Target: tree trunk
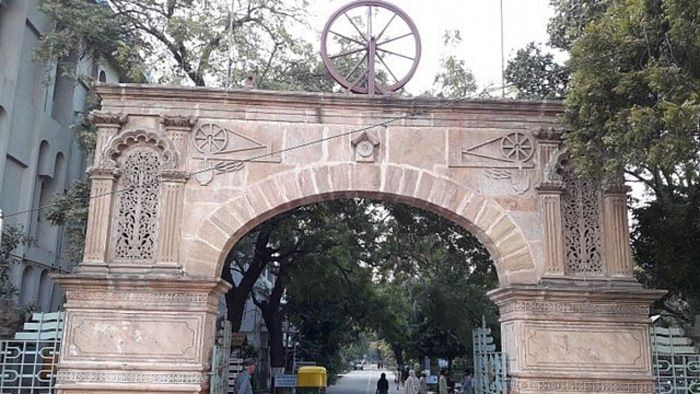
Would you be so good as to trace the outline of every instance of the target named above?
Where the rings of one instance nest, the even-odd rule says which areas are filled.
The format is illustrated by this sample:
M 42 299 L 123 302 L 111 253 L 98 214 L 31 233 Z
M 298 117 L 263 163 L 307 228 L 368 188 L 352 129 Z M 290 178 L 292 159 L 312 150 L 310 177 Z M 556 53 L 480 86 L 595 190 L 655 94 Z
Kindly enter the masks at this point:
M 269 334 L 269 340 L 270 364 L 272 368 L 284 368 L 286 364 L 286 356 L 284 344 L 283 325 L 283 315 L 276 307 L 277 311 L 271 311 L 267 314 L 263 313 L 263 317 Z
M 268 330 L 269 340 L 269 346 L 270 364 L 272 368 L 284 368 L 286 364 L 286 356 L 284 342 L 283 328 L 284 314 L 280 307 L 282 296 L 286 287 L 288 276 L 289 263 L 280 262 L 280 267 L 275 284 L 267 301 L 256 303 L 261 310 L 264 321 Z
M 399 366 L 403 366 L 405 361 L 403 357 L 403 350 L 402 346 L 398 345 L 391 345 L 392 350 L 393 350 L 396 361 L 398 365 Z
M 227 306 L 227 318 L 231 323 L 233 331 L 239 331 L 241 326 L 246 304 L 252 290 L 261 274 L 271 259 L 271 253 L 268 247 L 267 247 L 272 230 L 271 226 L 266 226 L 261 229 L 257 236 L 255 247 L 254 257 L 243 273 L 239 283 L 236 287 L 233 282 L 230 264 L 225 265 L 222 275 L 223 279 L 234 285 L 225 295 Z

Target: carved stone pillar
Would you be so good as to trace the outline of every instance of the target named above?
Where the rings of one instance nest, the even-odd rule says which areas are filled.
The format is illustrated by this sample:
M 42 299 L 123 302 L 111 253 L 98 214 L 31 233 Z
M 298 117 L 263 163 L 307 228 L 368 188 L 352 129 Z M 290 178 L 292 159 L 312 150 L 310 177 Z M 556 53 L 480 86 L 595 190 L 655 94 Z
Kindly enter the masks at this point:
M 540 211 L 542 219 L 542 231 L 543 243 L 545 254 L 545 270 L 544 277 L 552 277 L 557 278 L 565 276 L 565 261 L 563 231 L 561 212 L 561 185 L 557 184 L 541 184 L 537 189 L 539 195 Z
M 94 165 L 98 166 L 101 162 L 102 158 L 102 152 L 108 141 L 119 132 L 121 128 L 128 120 L 128 116 L 124 114 L 116 114 L 98 111 L 94 111 L 90 114 L 90 118 L 98 129 L 96 139 L 95 155 L 94 160 Z
M 176 149 L 179 153 L 180 159 L 177 169 L 183 170 L 188 157 L 188 152 L 187 135 L 191 132 L 192 128 L 197 122 L 197 118 L 193 117 L 169 116 L 162 116 L 160 121 L 165 129 L 168 136 L 172 141 Z
M 113 193 L 116 181 L 117 170 L 111 167 L 96 167 L 91 170 L 90 174 L 91 182 L 91 186 L 88 221 L 85 239 L 85 245 L 83 261 L 77 268 L 78 272 L 105 272 L 107 267 L 109 244 L 109 237 L 113 197 Z
M 65 325 L 57 373 L 58 394 L 118 393 L 200 393 L 207 392 L 212 348 L 214 342 L 216 317 L 219 298 L 230 286 L 219 279 L 169 279 L 145 276 L 122 278 L 92 275 L 64 275 L 53 277 L 66 289 Z
M 653 390 L 649 329 L 649 304 L 665 293 L 657 290 L 645 290 L 638 287 L 631 287 L 615 289 L 605 288 L 566 286 L 555 287 L 513 286 L 492 291 L 489 295 L 500 309 L 502 346 L 508 358 L 508 371 L 511 378 L 511 393 L 519 394 L 566 393 L 620 393 L 651 394 Z
M 181 270 L 181 265 L 179 261 L 179 247 L 181 243 L 181 229 L 182 211 L 184 195 L 184 187 L 188 177 L 187 173 L 183 171 L 175 171 L 171 170 L 161 172 L 162 186 L 161 190 L 162 200 L 160 218 L 160 230 L 158 248 L 157 260 L 155 269 L 159 271 L 166 270 Z
M 562 178 L 557 172 L 558 163 L 564 150 L 561 146 L 561 132 L 553 129 L 541 130 L 534 133 L 538 143 L 538 162 L 541 169 L 540 182 L 536 189 L 539 196 L 539 203 L 542 226 L 542 238 L 544 250 L 545 270 L 542 277 L 549 278 L 562 278 L 565 274 L 565 261 L 561 201 L 563 186 Z
M 633 266 L 631 258 L 629 230 L 628 223 L 627 198 L 627 189 L 623 182 L 605 185 L 603 196 L 602 232 L 603 260 L 606 264 L 608 274 L 613 277 L 633 279 Z

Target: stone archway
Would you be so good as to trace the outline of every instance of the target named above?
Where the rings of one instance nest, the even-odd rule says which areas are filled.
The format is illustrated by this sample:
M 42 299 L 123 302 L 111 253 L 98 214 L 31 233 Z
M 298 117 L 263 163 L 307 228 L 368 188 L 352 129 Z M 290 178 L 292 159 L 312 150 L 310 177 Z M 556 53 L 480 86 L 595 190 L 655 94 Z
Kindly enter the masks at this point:
M 280 213 L 299 206 L 330 199 L 354 197 L 359 197 L 400 202 L 439 214 L 462 226 L 476 236 L 490 253 L 495 263 L 500 282 L 504 285 L 514 282 L 533 284 L 537 282 L 537 272 L 529 245 L 522 232 L 506 211 L 496 203 L 448 179 L 426 171 L 392 165 L 372 167 L 348 163 L 329 165 L 322 165 L 286 171 L 269 177 L 250 185 L 223 203 L 201 223 L 195 233 L 184 259 L 184 271 L 216 276 L 221 272 L 226 255 L 236 242 L 251 229 L 266 220 Z
M 596 184 L 571 176 L 555 119 L 562 109 L 558 103 L 502 101 L 444 102 L 431 100 L 160 87 L 132 85 L 106 85 L 99 88 L 103 109 L 91 115 L 99 130 L 95 164 L 91 169 L 92 195 L 84 260 L 73 275 L 58 277 L 67 292 L 66 319 L 58 379 L 61 392 L 200 392 L 206 389 L 218 297 L 229 286 L 218 279 L 226 253 L 244 233 L 266 219 L 296 206 L 326 199 L 357 196 L 393 200 L 424 208 L 445 216 L 471 231 L 490 250 L 499 274 L 500 287 L 489 294 L 500 308 L 504 350 L 508 355 L 514 393 L 652 393 L 648 307 L 660 292 L 642 290 L 633 278 L 629 251 L 624 187 L 619 179 Z

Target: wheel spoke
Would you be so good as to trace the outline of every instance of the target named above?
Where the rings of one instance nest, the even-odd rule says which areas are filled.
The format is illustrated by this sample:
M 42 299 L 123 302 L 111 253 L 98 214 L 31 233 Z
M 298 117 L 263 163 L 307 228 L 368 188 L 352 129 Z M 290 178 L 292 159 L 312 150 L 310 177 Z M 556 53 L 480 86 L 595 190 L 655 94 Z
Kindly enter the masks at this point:
M 378 35 L 377 34 L 376 40 L 379 41 L 379 40 L 383 35 L 388 28 L 396 17 L 398 15 L 394 13 L 389 21 Z
M 377 57 L 384 66 L 395 81 L 397 84 L 399 81 L 398 79 L 383 59 L 383 57 L 377 53 Z
M 411 36 L 414 34 L 411 32 L 403 35 L 388 39 L 382 42 L 378 42 L 376 46 L 380 46 L 397 40 L 410 36 Z
M 365 41 L 366 42 L 368 42 L 368 39 L 362 32 L 352 19 L 346 14 L 348 13 L 344 13 L 345 16 L 355 29 Z
M 363 51 L 364 51 L 368 48 L 364 47 L 366 48 L 362 48 L 349 51 L 343 52 L 339 54 L 328 57 L 331 59 L 335 59 L 341 57 L 347 56 L 353 54 Z
M 365 60 L 367 58 L 367 54 L 365 53 L 361 60 L 355 65 L 351 71 L 345 78 L 345 80 L 349 81 L 351 76 L 353 75 L 358 68 Z
M 391 51 L 377 47 L 376 50 L 379 51 L 380 51 L 407 59 L 412 61 L 416 59 L 405 55 L 401 54 Z
M 362 75 L 361 74 L 358 78 L 353 84 L 348 87 L 348 91 L 350 91 L 364 78 L 367 74 L 367 70 L 364 71 Z
M 329 30 L 329 32 L 340 37 L 355 43 L 364 46 L 366 46 L 366 42 L 362 42 L 353 38 L 347 36 L 336 32 L 331 30 Z

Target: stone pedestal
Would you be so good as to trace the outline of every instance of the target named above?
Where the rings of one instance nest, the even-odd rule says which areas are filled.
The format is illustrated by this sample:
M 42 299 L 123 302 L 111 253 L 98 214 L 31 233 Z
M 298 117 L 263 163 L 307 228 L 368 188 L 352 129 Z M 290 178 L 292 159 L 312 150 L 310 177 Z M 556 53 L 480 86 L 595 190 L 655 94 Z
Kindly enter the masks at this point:
M 220 280 L 145 276 L 115 277 L 81 274 L 54 277 L 66 289 L 65 324 L 57 380 L 58 392 L 63 394 L 76 393 L 164 393 L 169 392 L 198 393 L 207 392 L 212 348 L 214 342 L 216 313 L 220 294 L 228 290 L 229 285 Z
M 499 307 L 501 314 L 501 331 L 503 351 L 507 353 L 512 393 L 523 394 L 548 393 L 653 393 L 649 331 L 650 321 L 648 316 L 650 303 L 663 295 L 663 291 L 645 290 L 637 286 L 611 287 L 576 286 L 573 280 L 569 286 L 516 286 L 501 288 L 490 293 L 490 297 Z

